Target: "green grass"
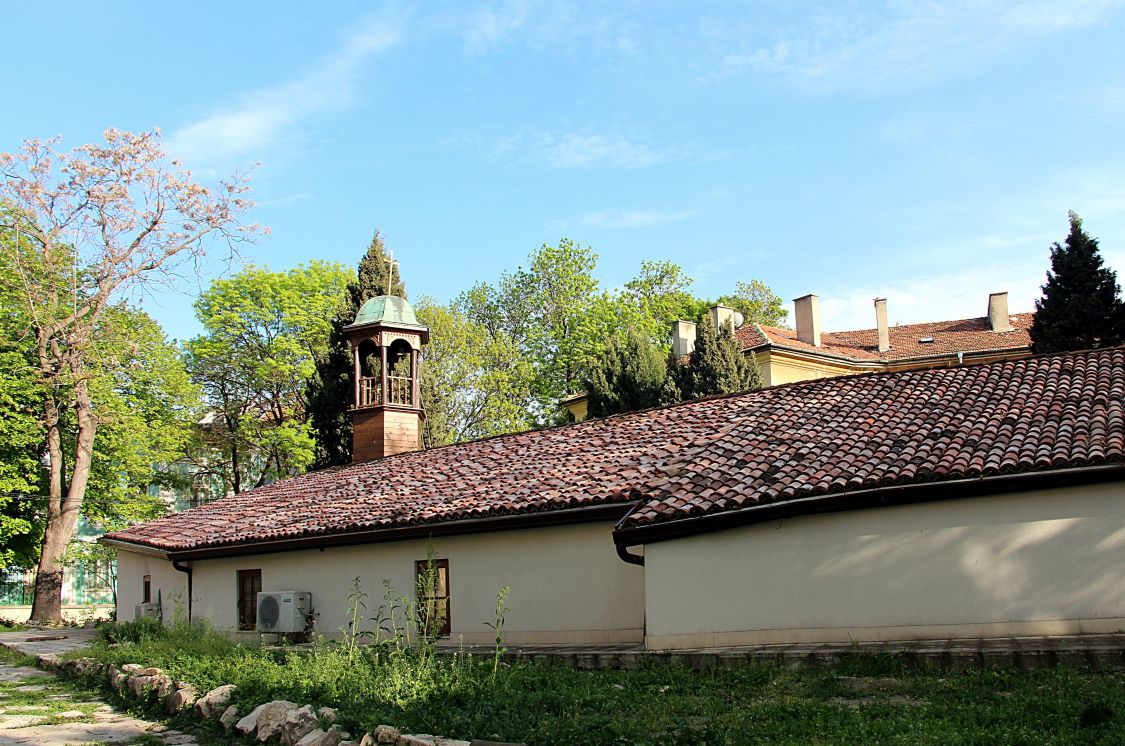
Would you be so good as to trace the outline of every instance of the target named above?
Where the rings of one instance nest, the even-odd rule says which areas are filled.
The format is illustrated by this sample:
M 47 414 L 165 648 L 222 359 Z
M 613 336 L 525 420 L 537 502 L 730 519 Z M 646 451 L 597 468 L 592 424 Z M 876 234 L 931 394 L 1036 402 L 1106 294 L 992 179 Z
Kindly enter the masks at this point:
M 87 701 L 82 695 L 75 697 L 75 690 L 65 682 L 61 682 L 53 676 L 39 676 L 28 678 L 18 682 L 0 682 L 0 710 L 6 716 L 26 716 L 33 719 L 23 727 L 64 722 L 92 722 L 95 709 L 103 703 Z M 83 713 L 84 717 L 63 719 L 58 717 L 61 712 L 78 711 Z M 14 731 L 18 734 L 18 727 Z
M 245 708 L 275 698 L 338 708 L 342 726 L 356 733 L 386 722 L 407 731 L 542 744 L 740 744 L 761 743 L 1022 744 L 1125 743 L 1125 674 L 1068 668 L 984 671 L 912 670 L 900 658 L 854 659 L 831 669 L 792 670 L 764 663 L 701 671 L 655 662 L 629 671 L 578 671 L 565 666 L 524 663 L 502 665 L 494 678 L 491 658 L 435 658 L 366 648 L 351 656 L 339 646 L 321 644 L 308 651 L 272 651 L 236 645 L 207 631 L 182 627 L 167 631 L 131 631 L 134 642 L 115 637 L 115 647 L 103 642 L 92 654 L 105 662 L 156 665 L 204 690 L 228 682 L 240 686 L 234 702 Z

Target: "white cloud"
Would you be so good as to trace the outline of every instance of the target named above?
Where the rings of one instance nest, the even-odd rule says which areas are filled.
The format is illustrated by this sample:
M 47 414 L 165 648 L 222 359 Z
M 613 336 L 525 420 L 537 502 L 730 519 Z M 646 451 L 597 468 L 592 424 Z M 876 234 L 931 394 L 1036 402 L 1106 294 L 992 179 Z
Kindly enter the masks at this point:
M 341 111 L 352 104 L 357 76 L 370 57 L 391 47 L 398 41 L 400 35 L 394 24 L 383 16 L 367 18 L 356 30 L 346 37 L 337 50 L 308 72 L 292 80 L 244 94 L 237 105 L 214 113 L 174 131 L 165 142 L 168 152 L 191 166 L 226 166 L 233 160 L 247 158 L 256 159 L 303 123 L 315 116 Z
M 670 223 L 682 221 L 694 217 L 697 213 L 693 211 L 629 210 L 614 209 L 590 213 L 582 216 L 578 221 L 583 225 L 596 228 L 623 229 L 656 227 Z
M 465 32 L 466 46 L 471 51 L 480 52 L 502 41 L 525 25 L 528 20 L 530 8 L 527 0 L 503 0 L 478 11 L 470 19 Z
M 1058 33 L 1104 21 L 1120 4 L 1120 0 L 1075 0 L 1063 3 L 1052 0 L 1028 0 L 1015 4 L 998 0 L 974 0 L 949 3 L 922 2 L 899 2 L 890 4 L 885 15 L 863 14 L 851 5 L 843 15 L 820 14 L 807 22 L 799 33 L 766 47 L 726 53 L 719 61 L 718 75 L 752 71 L 784 75 L 813 90 L 876 90 L 920 85 L 953 75 L 971 73 L 995 58 Z
M 564 169 L 582 169 L 600 166 L 612 166 L 630 168 L 645 167 L 676 159 L 679 155 L 670 151 L 661 151 L 643 144 L 633 142 L 619 135 L 607 134 L 570 134 L 562 136 L 540 135 L 534 138 L 530 146 L 533 156 L 553 167 Z

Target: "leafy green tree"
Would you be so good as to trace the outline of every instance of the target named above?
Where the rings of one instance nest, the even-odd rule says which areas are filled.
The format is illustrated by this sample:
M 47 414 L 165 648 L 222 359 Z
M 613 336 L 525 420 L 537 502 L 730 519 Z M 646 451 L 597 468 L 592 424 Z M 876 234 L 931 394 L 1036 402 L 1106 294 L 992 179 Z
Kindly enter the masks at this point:
M 1099 252 L 1098 241 L 1084 231 L 1081 218 L 1075 212 L 1069 212 L 1070 232 L 1063 247 L 1056 243 L 1051 246 L 1051 269 L 1047 274 L 1047 282 L 1042 286 L 1043 296 L 1036 301 L 1036 312 L 1030 331 L 1033 352 L 1040 353 L 1087 349 L 1118 345 L 1125 341 L 1125 306 L 1122 302 L 1114 271 L 1104 266 Z
M 239 216 L 253 204 L 243 197 L 249 186 L 242 176 L 210 187 L 198 183 L 162 152 L 158 131 L 137 134 L 110 129 L 104 132 L 105 143 L 84 145 L 67 154 L 55 151 L 53 141 L 27 140 L 18 153 L 0 153 L 0 231 L 14 237 L 10 250 L 3 252 L 1 277 L 14 277 L 18 305 L 27 318 L 37 380 L 45 387 L 40 420 L 44 430 L 44 460 L 48 474 L 44 529 L 31 616 L 35 621 L 58 622 L 61 618 L 62 558 L 76 530 L 91 479 L 101 412 L 92 387 L 101 319 L 124 298 L 156 283 L 168 282 L 183 263 L 199 260 L 216 237 L 228 246 L 248 238 L 259 226 L 242 224 Z M 73 428 L 73 452 L 66 453 L 68 428 Z
M 676 359 L 670 359 L 669 364 L 677 377 L 682 398 L 688 400 L 714 395 L 731 393 L 762 388 L 761 374 L 753 357 L 747 358 L 729 322 L 717 330 L 709 318 L 705 318 L 698 326 L 695 346 L 686 365 Z
M 494 337 L 457 310 L 437 303 L 430 298 L 422 298 L 415 306 L 419 321 L 430 328 L 430 342 L 422 350 L 420 388 L 423 408 L 426 414 L 422 432 L 423 443 L 426 448 L 526 429 L 530 426 L 525 405 L 529 398 L 530 364 L 504 335 Z
M 530 255 L 528 268 L 519 267 L 515 272 L 503 274 L 496 285 L 480 284 L 458 298 L 455 304 L 474 323 L 486 329 L 493 338 L 505 337 L 529 360 L 531 373 L 530 387 L 532 399 L 529 415 L 538 425 L 559 421 L 558 401 L 565 396 L 580 390 L 590 356 L 596 350 L 604 348 L 605 340 L 591 336 L 590 311 L 599 285 L 593 276 L 598 257 L 590 249 L 564 238 L 555 246 L 544 245 Z
M 586 382 L 589 417 L 598 417 L 675 403 L 680 400 L 680 393 L 669 371 L 666 353 L 655 345 L 647 335 L 630 328 L 623 342 L 616 337 L 611 337 L 604 354 L 592 367 Z
M 46 488 L 46 475 L 41 463 L 45 434 L 41 413 L 46 392 L 35 371 L 33 339 L 28 332 L 29 324 L 15 291 L 17 280 L 10 265 L 0 263 L 0 272 L 6 272 L 8 276 L 0 276 L 0 543 L 0 569 L 10 566 L 29 567 L 36 562 L 42 525 L 37 519 L 36 506 Z M 0 252 L 14 251 L 14 235 L 0 234 Z
M 94 447 L 89 484 L 89 498 L 83 506 L 83 519 L 101 529 L 112 530 L 162 515 L 167 506 L 147 489 L 151 485 L 172 484 L 178 477 L 167 467 L 182 458 L 200 412 L 201 391 L 190 379 L 182 354 L 174 342 L 168 339 L 157 322 L 140 310 L 120 304 L 105 311 L 96 330 L 95 357 L 89 368 L 91 397 L 98 407 L 99 431 Z M 77 425 L 67 419 L 64 442 L 67 453 L 77 446 Z
M 696 298 L 689 292 L 693 281 L 680 266 L 672 262 L 643 260 L 637 276 L 627 283 L 620 299 L 622 304 L 634 310 L 642 322 L 637 328 L 645 333 L 654 341 L 666 342 L 672 322 L 679 320 L 695 320 L 705 313 L 708 305 L 705 301 Z
M 753 278 L 749 283 L 738 281 L 736 285 L 735 293 L 722 296 L 718 299 L 718 303 L 732 308 L 743 315 L 745 323 L 755 323 L 771 326 L 780 326 L 787 316 L 781 297 L 777 295 L 763 282 Z
M 299 473 L 313 462 L 315 445 L 308 414 L 310 410 L 305 382 L 315 373 L 316 361 L 327 356 L 329 335 L 351 275 L 341 264 L 316 261 L 285 272 L 251 267 L 229 278 L 215 281 L 197 300 L 194 308 L 207 333 L 187 343 L 193 378 L 204 387 L 212 411 L 205 425 L 202 453 L 194 455 L 201 468 L 220 473 L 230 490 L 239 493 L 245 486 Z
M 348 283 L 344 302 L 330 317 L 331 323 L 326 349 L 316 360 L 314 373 L 307 382 L 308 415 L 315 443 L 314 468 L 348 463 L 351 459 L 352 420 L 349 411 L 354 402 L 353 363 L 351 350 L 343 328 L 353 322 L 363 304 L 372 297 L 391 295 L 406 298 L 406 290 L 395 262 L 389 256 L 380 233 L 376 231 L 364 256 L 360 261 L 356 277 Z

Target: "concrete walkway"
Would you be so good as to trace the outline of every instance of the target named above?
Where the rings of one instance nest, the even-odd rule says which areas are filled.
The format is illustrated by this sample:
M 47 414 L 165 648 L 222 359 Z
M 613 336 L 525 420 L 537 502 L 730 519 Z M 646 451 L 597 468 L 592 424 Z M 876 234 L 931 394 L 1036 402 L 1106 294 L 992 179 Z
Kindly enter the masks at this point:
M 155 736 L 169 746 L 196 746 L 195 738 L 155 722 L 135 718 L 117 711 L 100 697 L 74 690 L 51 674 L 43 671 L 0 663 L 0 746 L 65 746 L 69 744 L 126 744 L 142 736 Z M 30 655 L 69 652 L 87 646 L 95 636 L 94 630 L 64 629 L 0 633 L 0 645 Z M 61 636 L 65 639 L 44 640 L 39 638 Z
M 62 654 L 85 648 L 97 638 L 97 630 L 88 628 L 62 628 L 58 629 L 37 629 L 0 633 L 0 645 L 27 655 Z

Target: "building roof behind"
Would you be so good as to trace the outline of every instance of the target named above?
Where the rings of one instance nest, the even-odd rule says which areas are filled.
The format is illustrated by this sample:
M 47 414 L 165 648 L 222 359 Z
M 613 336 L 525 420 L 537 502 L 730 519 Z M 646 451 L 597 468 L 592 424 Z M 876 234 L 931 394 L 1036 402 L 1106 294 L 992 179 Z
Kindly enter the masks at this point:
M 622 527 L 638 527 L 817 495 L 842 495 L 855 490 L 1116 463 L 1125 461 L 1125 350 L 1116 348 L 979 365 L 897 373 L 863 374 L 788 385 L 390 457 L 301 475 L 111 534 L 107 538 L 174 552 L 415 526 L 436 526 L 454 521 L 549 512 L 596 505 L 639 503 Z
M 774 346 L 815 353 L 828 354 L 860 362 L 890 362 L 934 355 L 952 355 L 958 352 L 972 353 L 1023 348 L 1030 349 L 1029 329 L 1035 314 L 1023 313 L 1010 315 L 1011 330 L 1006 332 L 993 332 L 987 317 L 894 326 L 889 327 L 890 349 L 882 353 L 878 351 L 877 329 L 822 333 L 820 348 L 798 340 L 795 330 L 756 324 L 746 324 L 735 332 L 746 350 Z
M 1125 459 L 1125 350 L 1118 348 L 951 368 L 834 378 L 763 390 L 746 396 L 754 402 L 705 445 L 686 451 L 633 493 L 643 503 L 622 522 L 625 527 L 644 526 L 810 497 L 840 495 L 853 491 L 1120 463 Z

